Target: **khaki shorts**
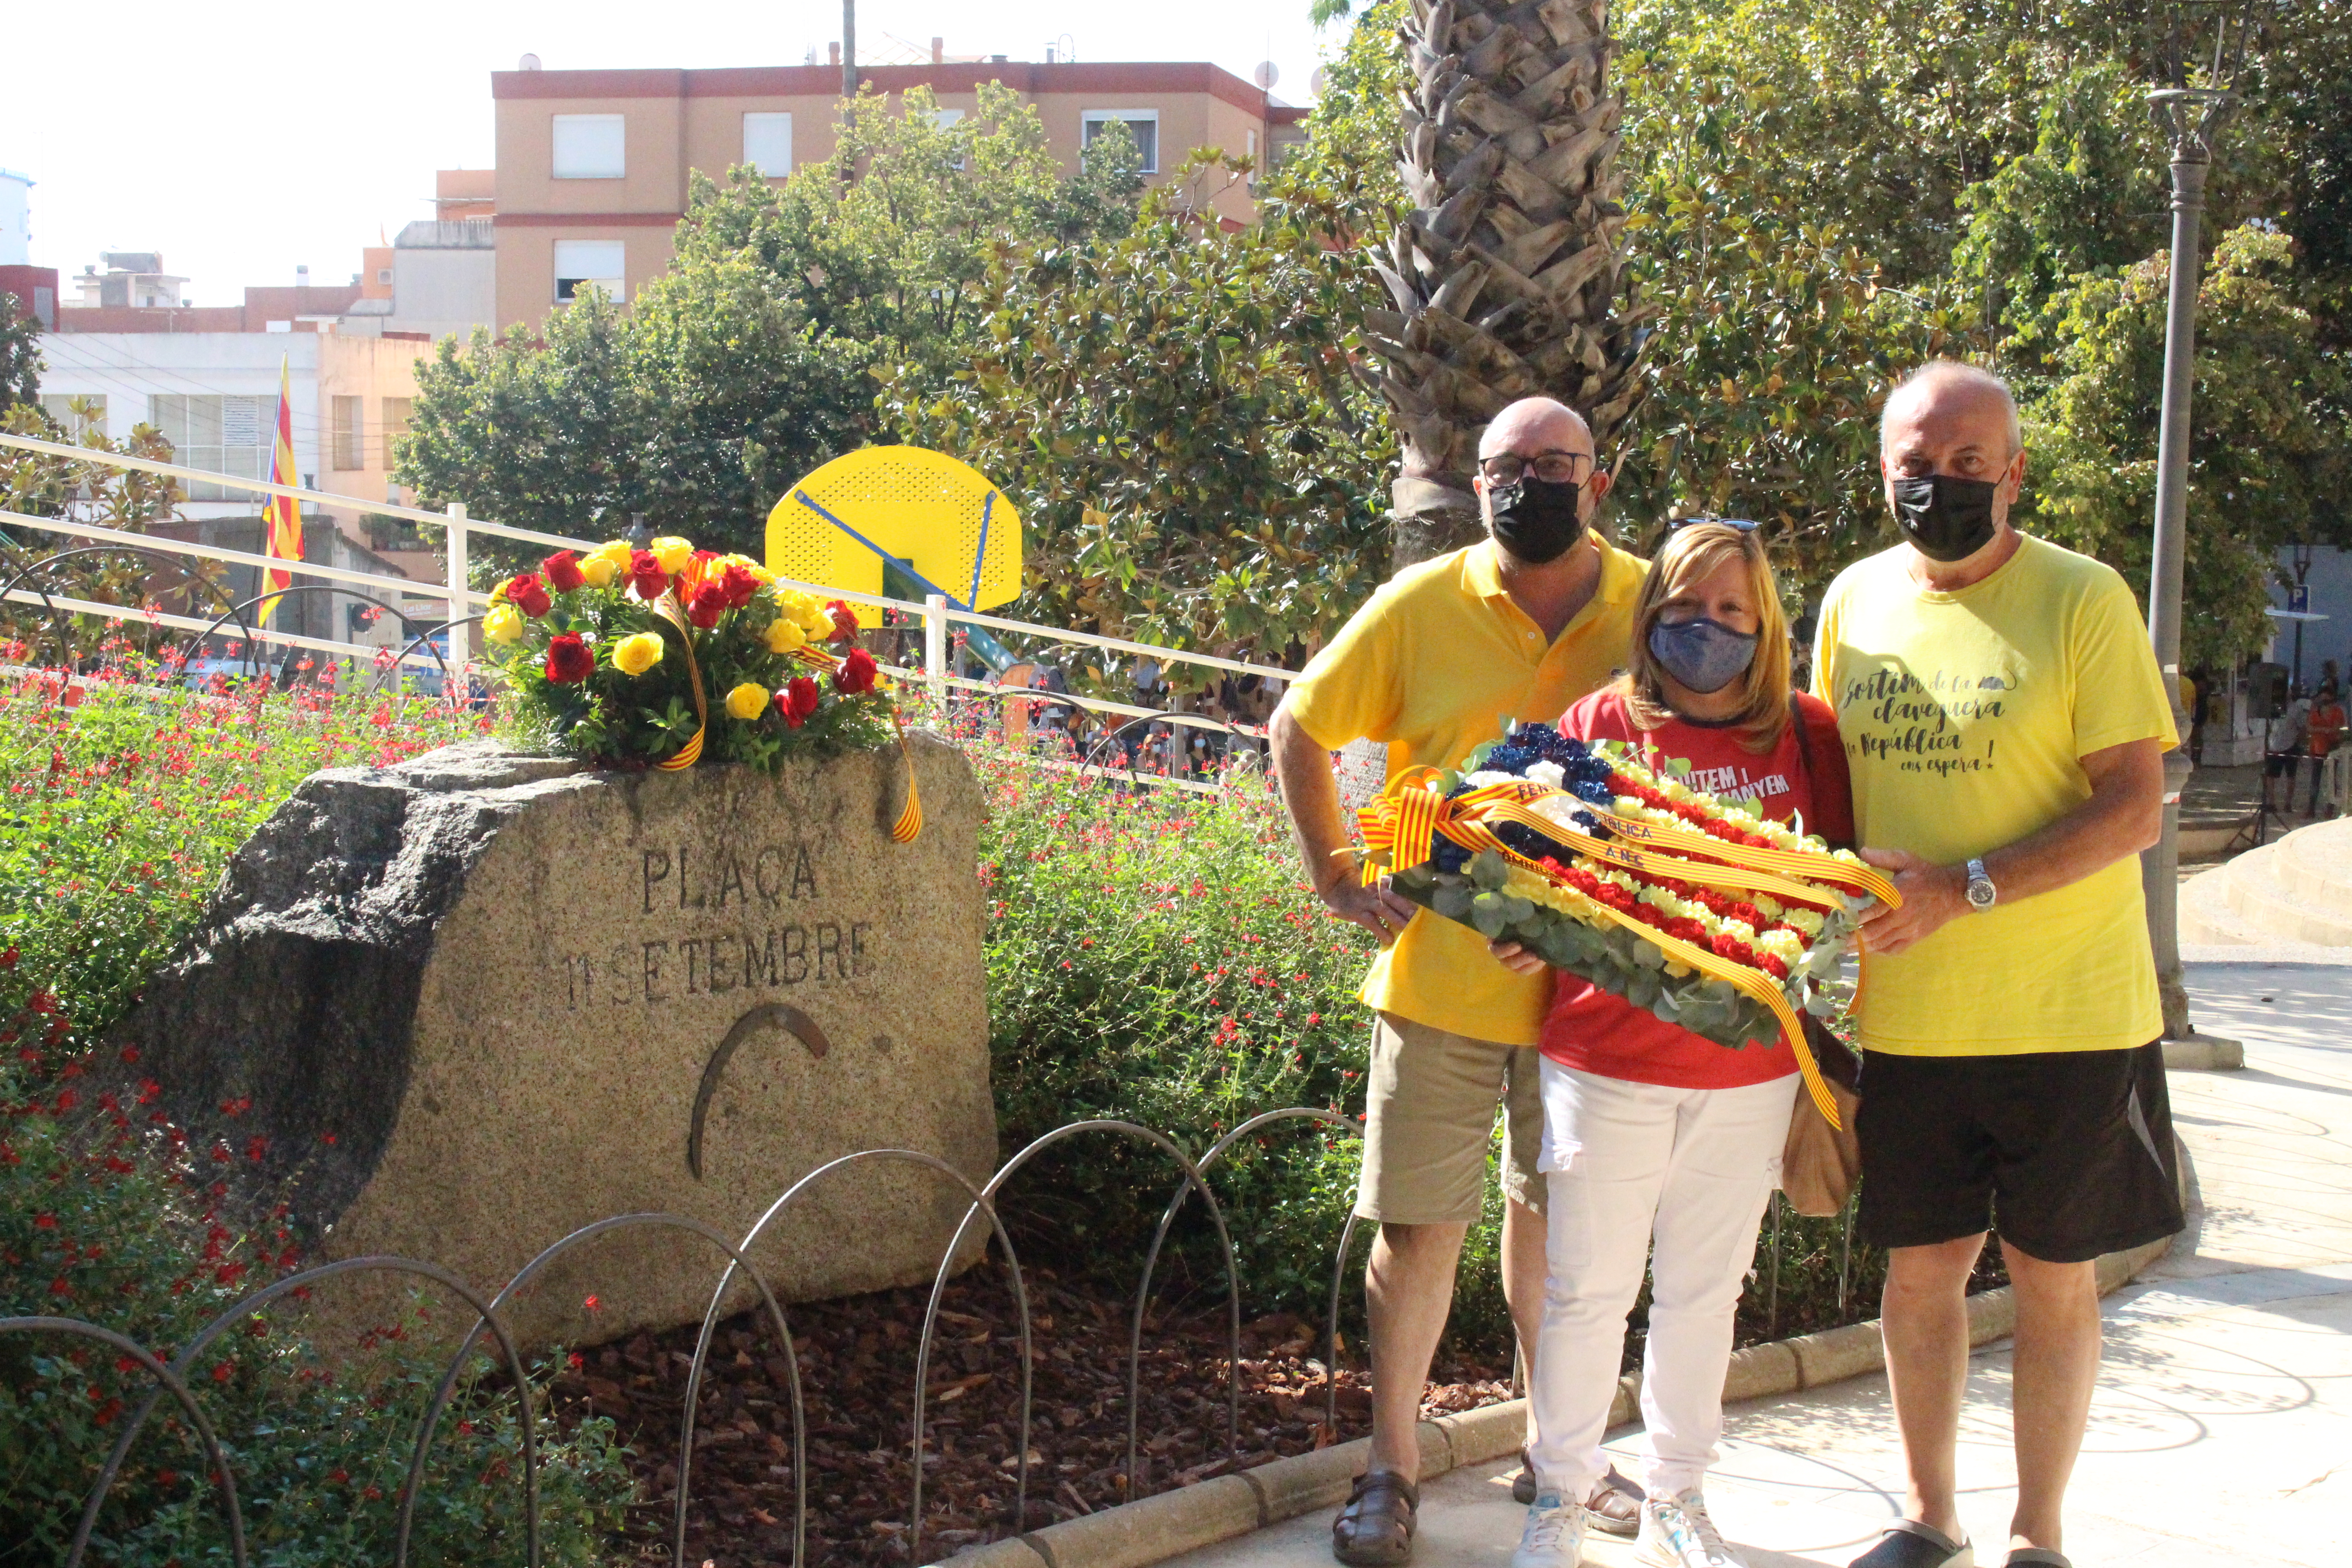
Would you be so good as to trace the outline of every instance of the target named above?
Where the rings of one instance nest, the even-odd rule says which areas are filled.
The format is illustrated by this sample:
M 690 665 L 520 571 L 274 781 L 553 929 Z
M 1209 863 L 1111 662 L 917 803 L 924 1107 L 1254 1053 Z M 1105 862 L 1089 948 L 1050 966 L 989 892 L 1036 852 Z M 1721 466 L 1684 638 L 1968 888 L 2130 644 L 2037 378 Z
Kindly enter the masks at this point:
M 1381 1012 L 1378 1016 L 1370 1055 L 1363 1160 L 1355 1213 L 1365 1218 L 1398 1224 L 1468 1224 L 1480 1217 L 1497 1103 L 1504 1109 L 1505 1139 L 1501 1177 L 1505 1195 L 1540 1214 L 1547 1186 L 1538 1171 L 1543 1128 L 1538 1050 L 1465 1037 Z

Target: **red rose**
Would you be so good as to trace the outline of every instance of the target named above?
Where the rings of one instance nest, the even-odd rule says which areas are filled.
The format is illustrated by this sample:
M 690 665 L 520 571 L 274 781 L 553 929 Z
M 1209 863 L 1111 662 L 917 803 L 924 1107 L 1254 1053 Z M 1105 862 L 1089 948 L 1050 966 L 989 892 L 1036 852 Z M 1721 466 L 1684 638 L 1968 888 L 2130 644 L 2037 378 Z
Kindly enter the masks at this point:
M 801 676 L 794 678 L 774 694 L 773 704 L 790 728 L 798 729 L 817 710 L 820 700 L 819 689 L 812 677 Z
M 759 579 L 740 563 L 730 563 L 725 569 L 718 583 L 723 592 L 727 607 L 732 610 L 749 603 L 760 586 Z
M 694 592 L 687 608 L 688 618 L 698 628 L 707 630 L 714 627 L 722 613 L 729 607 L 725 593 L 719 584 L 705 581 Z
M 550 584 L 557 592 L 572 592 L 583 586 L 585 580 L 578 565 L 578 557 L 575 552 L 567 550 L 550 556 L 543 561 L 541 569 Z
M 630 584 L 642 601 L 652 602 L 669 587 L 669 575 L 663 569 L 657 557 L 650 551 L 639 549 L 632 552 L 627 572 Z
M 563 633 L 552 638 L 547 651 L 544 667 L 546 677 L 551 682 L 563 684 L 583 682 L 593 671 L 594 661 L 593 653 L 581 636 L 573 633 Z
M 855 612 L 844 601 L 836 600 L 828 603 L 826 609 L 833 621 L 834 630 L 831 640 L 837 643 L 851 642 L 856 636 L 859 628 Z
M 550 596 L 540 577 L 534 574 L 524 574 L 512 578 L 505 584 L 505 598 L 530 617 L 543 616 L 551 607 Z
M 834 674 L 834 680 L 837 689 L 846 695 L 855 695 L 871 691 L 874 688 L 877 677 L 877 663 L 871 655 L 861 647 L 854 647 L 849 650 Z

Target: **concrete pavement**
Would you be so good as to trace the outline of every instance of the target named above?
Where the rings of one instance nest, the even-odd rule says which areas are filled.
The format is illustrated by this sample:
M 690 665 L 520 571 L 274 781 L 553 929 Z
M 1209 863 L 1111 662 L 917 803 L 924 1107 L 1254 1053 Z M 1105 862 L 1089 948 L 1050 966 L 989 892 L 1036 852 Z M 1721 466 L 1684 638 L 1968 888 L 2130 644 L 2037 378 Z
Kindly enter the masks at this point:
M 2352 966 L 2241 963 L 2194 964 L 2188 977 L 2198 1027 L 2245 1041 L 2244 1071 L 2171 1075 L 2174 1116 L 2194 1171 L 2190 1226 L 2170 1254 L 2105 1303 L 2107 1352 L 2086 1444 L 2070 1494 L 2068 1553 L 2081 1567 L 2205 1568 L 2217 1559 L 2336 1568 L 2352 1547 Z M 1754 1568 L 1837 1568 L 1867 1546 L 1900 1506 L 1898 1458 L 1883 1374 L 1730 1409 L 1723 1457 L 1707 1486 L 1712 1512 Z M 1525 1512 L 1507 1495 L 1514 1461 L 1452 1472 L 1423 1488 L 1418 1568 L 1497 1568 L 1507 1561 Z M 1974 1355 L 1960 1451 L 1964 1518 L 1986 1563 L 2000 1563 L 2015 1481 L 2008 1426 L 2009 1345 L 2000 1341 Z M 1173 1560 L 1183 1568 L 1305 1568 L 1328 1563 L 1328 1514 L 1317 1513 Z M 1600 1568 L 1632 1568 L 1631 1544 L 1592 1536 L 1585 1560 Z M 1627 1426 L 1610 1444 L 1623 1464 L 1640 1433 Z

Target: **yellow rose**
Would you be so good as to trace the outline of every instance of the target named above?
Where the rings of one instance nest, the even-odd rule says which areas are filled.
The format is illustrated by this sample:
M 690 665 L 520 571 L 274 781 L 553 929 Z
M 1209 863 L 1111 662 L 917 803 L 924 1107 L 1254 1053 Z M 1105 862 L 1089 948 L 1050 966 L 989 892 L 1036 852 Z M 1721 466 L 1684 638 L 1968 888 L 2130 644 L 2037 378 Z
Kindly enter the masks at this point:
M 643 632 L 622 638 L 613 648 L 612 663 L 631 677 L 642 675 L 660 661 L 664 654 L 664 643 L 660 634 L 653 632 Z
M 614 560 L 601 553 L 593 553 L 581 559 L 577 565 L 584 582 L 591 587 L 601 589 L 610 586 L 617 572 L 618 564 Z
M 583 558 L 609 561 L 616 566 L 625 564 L 633 553 L 633 548 L 626 540 L 612 540 L 595 547 Z
M 483 627 L 486 639 L 494 644 L 513 644 L 521 638 L 525 626 L 525 617 L 517 606 L 501 602 L 490 609 L 484 617 Z
M 653 539 L 648 547 L 665 572 L 673 574 L 682 572 L 693 557 L 693 547 L 688 540 L 674 536 L 665 536 Z
M 732 718 L 746 721 L 757 719 L 767 708 L 772 696 L 768 690 L 755 683 L 744 682 L 730 690 L 725 700 L 726 710 Z
M 779 655 L 789 655 L 805 644 L 806 637 L 799 624 L 786 616 L 781 615 L 768 626 L 765 641 L 771 652 Z

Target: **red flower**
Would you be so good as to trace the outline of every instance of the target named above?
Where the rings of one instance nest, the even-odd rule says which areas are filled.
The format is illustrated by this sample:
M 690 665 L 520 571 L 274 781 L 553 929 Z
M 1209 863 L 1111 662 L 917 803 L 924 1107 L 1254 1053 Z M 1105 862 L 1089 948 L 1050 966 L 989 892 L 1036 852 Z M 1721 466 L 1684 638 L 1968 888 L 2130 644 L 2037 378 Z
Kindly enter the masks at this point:
M 510 579 L 505 586 L 505 597 L 529 616 L 537 617 L 546 615 L 551 604 L 545 585 L 536 574 L 524 574 Z
M 810 676 L 794 677 L 775 695 L 772 702 L 790 728 L 799 729 L 817 711 L 821 696 L 816 683 Z
M 874 689 L 877 675 L 877 664 L 872 656 L 862 647 L 854 647 L 849 650 L 834 674 L 834 680 L 837 689 L 846 695 L 861 694 Z
M 669 586 L 670 579 L 652 552 L 640 549 L 632 552 L 627 573 L 630 586 L 634 588 L 641 600 L 649 602 L 658 597 Z
M 566 684 L 584 681 L 593 670 L 594 656 L 583 638 L 576 633 L 562 633 L 552 638 L 547 651 L 544 668 L 547 679 L 552 683 Z
M 750 602 L 760 586 L 759 579 L 740 563 L 730 563 L 725 569 L 719 581 L 728 609 L 738 608 Z
M 541 568 L 549 583 L 559 592 L 572 592 L 583 585 L 584 578 L 578 565 L 578 557 L 575 552 L 565 550 L 544 559 Z
M 857 634 L 858 626 L 856 614 L 845 601 L 836 600 L 828 603 L 825 607 L 833 621 L 834 629 L 831 640 L 837 643 L 852 642 Z
M 697 628 L 709 630 L 715 626 L 720 616 L 729 606 L 725 592 L 718 583 L 703 582 L 694 592 L 687 609 L 688 618 Z

